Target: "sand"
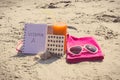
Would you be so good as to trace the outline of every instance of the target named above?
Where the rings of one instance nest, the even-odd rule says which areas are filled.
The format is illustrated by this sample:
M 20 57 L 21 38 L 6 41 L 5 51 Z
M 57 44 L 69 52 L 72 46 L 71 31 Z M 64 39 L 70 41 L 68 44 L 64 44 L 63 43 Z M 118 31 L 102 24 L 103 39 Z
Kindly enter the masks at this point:
M 0 0 L 0 80 L 120 80 L 120 27 L 120 0 L 64 0 L 12 0 Z M 34 56 L 22 55 L 17 55 L 15 48 L 19 40 L 23 39 L 24 24 L 27 23 L 41 23 L 52 24 L 56 21 L 62 21 L 66 23 L 68 24 L 66 25 L 74 26 L 77 30 L 71 29 L 73 28 L 68 28 L 68 33 L 77 37 L 90 36 L 92 36 L 96 38 L 99 44 L 100 45 L 105 56 L 104 60 L 101 62 L 89 62 L 89 61 L 77 63 L 78 64 L 70 64 L 66 63 L 66 60 L 64 55 L 61 59 L 55 57 L 44 61 L 42 60 L 34 60 Z

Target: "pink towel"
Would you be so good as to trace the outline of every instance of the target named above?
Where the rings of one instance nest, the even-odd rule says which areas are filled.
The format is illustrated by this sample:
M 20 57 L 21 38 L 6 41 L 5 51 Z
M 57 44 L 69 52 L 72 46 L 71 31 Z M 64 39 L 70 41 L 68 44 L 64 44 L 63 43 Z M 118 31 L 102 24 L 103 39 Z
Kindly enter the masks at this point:
M 67 52 L 66 56 L 67 54 L 66 59 L 68 63 L 75 63 L 83 61 L 97 61 L 95 60 L 99 61 L 97 60 L 102 61 L 104 58 L 104 56 L 102 52 L 100 47 L 95 39 L 96 38 L 90 37 L 83 37 L 79 38 L 72 36 L 68 34 L 67 37 Z M 92 54 L 84 49 L 82 51 L 80 54 L 75 55 L 70 52 L 70 47 L 73 47 L 77 45 L 78 46 L 82 46 L 82 47 L 87 44 L 88 44 L 96 46 L 97 49 L 98 47 L 98 51 L 94 54 L 93 52 Z

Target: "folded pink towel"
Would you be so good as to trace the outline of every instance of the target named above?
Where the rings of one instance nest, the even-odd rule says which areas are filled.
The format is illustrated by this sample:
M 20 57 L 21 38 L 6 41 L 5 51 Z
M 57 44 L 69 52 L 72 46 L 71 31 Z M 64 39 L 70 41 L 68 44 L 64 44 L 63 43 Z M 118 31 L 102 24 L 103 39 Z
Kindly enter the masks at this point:
M 94 61 L 99 60 L 100 61 L 104 59 L 104 56 L 102 52 L 100 47 L 99 46 L 96 40 L 94 39 L 96 38 L 90 37 L 83 37 L 79 38 L 72 36 L 68 34 L 67 37 L 67 54 L 66 59 L 68 63 L 75 63 L 83 61 Z

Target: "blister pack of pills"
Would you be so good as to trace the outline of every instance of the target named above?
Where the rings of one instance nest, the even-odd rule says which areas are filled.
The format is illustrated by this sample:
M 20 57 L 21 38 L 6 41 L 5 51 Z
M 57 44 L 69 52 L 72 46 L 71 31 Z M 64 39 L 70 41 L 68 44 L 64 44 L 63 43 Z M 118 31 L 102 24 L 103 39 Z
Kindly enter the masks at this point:
M 58 35 L 48 34 L 47 37 L 47 50 L 51 53 L 58 56 L 63 56 L 64 54 L 64 42 L 65 36 L 63 35 Z

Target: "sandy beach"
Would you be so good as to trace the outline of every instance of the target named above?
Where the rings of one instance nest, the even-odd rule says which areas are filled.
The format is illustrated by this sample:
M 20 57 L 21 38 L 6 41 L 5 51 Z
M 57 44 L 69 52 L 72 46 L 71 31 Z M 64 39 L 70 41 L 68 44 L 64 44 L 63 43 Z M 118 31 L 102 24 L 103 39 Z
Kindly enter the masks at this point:
M 0 0 L 0 80 L 120 80 L 120 48 L 120 0 Z M 89 61 L 82 62 L 75 64 L 70 64 L 66 62 L 66 55 L 62 56 L 64 57 L 58 58 L 54 57 L 47 60 L 34 60 L 34 56 L 30 55 L 21 55 L 23 54 L 18 55 L 15 49 L 18 42 L 22 39 L 23 39 L 24 31 L 24 24 L 27 23 L 45 23 L 49 25 L 54 24 L 52 23 L 60 21 L 64 22 L 68 25 L 72 26 L 77 29 L 76 30 L 72 28 L 68 28 L 67 31 L 68 34 L 78 37 L 91 36 L 97 39 L 98 42 L 101 48 L 104 55 L 104 59 L 102 62 L 96 61 L 95 62 Z

